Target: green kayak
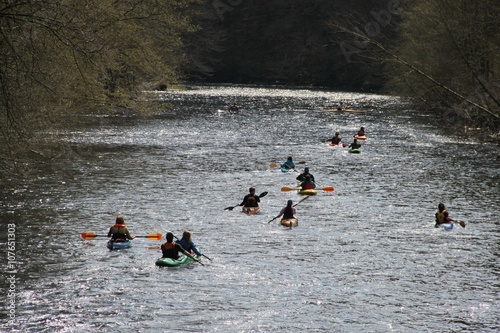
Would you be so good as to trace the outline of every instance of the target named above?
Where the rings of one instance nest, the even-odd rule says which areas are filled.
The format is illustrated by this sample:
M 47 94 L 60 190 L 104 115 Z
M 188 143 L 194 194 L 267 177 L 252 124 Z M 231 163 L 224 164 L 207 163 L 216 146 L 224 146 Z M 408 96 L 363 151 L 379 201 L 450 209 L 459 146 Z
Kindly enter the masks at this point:
M 350 153 L 360 153 L 360 149 L 358 148 L 352 148 L 347 151 Z
M 181 253 L 178 259 L 166 258 L 161 257 L 157 259 L 155 263 L 157 265 L 155 266 L 168 267 L 173 267 L 182 265 L 190 263 L 194 261 L 191 257 L 186 256 L 185 254 Z M 196 258 L 200 258 L 197 255 Z

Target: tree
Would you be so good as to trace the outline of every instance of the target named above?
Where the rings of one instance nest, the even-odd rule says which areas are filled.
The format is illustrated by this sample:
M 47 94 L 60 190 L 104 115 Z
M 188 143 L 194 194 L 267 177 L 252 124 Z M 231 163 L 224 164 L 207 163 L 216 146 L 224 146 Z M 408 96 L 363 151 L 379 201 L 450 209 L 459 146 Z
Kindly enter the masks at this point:
M 416 1 L 409 10 L 403 12 L 402 37 L 399 50 L 395 52 L 397 63 L 390 68 L 392 79 L 390 85 L 396 92 L 418 97 L 432 108 L 445 109 L 446 120 L 455 121 L 459 118 L 470 124 L 487 126 L 497 130 L 500 123 L 499 85 L 495 78 L 499 76 L 498 67 L 500 38 L 499 33 L 499 23 L 500 7 L 496 1 L 490 0 L 475 2 L 464 0 L 453 1 L 445 0 L 434 1 L 428 0 Z
M 37 1 L 3 0 L 0 10 L 0 108 L 0 154 L 5 157 L 0 160 L 0 171 L 15 167 L 15 160 L 30 154 L 48 155 L 44 141 L 56 126 L 71 120 L 73 115 L 83 110 L 108 111 L 118 106 L 135 107 L 140 103 L 139 94 L 145 83 L 175 82 L 179 68 L 184 62 L 183 36 L 196 30 L 190 22 L 191 8 L 199 2 L 195 0 L 144 1 L 138 0 L 111 1 L 107 0 L 41 0 Z

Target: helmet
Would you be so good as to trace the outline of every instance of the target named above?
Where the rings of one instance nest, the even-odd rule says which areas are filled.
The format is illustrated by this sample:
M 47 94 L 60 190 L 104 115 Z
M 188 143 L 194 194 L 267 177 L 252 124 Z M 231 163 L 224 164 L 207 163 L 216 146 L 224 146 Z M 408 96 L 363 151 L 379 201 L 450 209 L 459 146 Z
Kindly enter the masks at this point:
M 287 202 L 287 203 L 290 207 L 293 203 L 293 202 L 290 198 Z

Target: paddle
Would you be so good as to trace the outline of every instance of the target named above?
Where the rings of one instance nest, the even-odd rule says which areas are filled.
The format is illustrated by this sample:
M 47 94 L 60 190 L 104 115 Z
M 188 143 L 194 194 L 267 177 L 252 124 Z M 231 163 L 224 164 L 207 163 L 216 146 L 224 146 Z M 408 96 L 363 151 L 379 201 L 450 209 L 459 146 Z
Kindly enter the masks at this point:
M 296 206 L 305 200 L 311 197 L 309 196 L 307 196 L 305 197 L 298 202 L 291 207 L 294 207 Z M 267 223 L 269 224 L 270 223 L 274 220 L 280 216 L 277 216 L 275 217 L 271 220 Z
M 202 253 L 201 254 L 202 256 L 210 260 L 211 262 L 212 260 L 212 259 Z M 174 235 L 174 238 L 179 241 L 179 238 L 178 237 Z
M 334 187 L 332 186 L 327 186 L 320 189 L 318 190 L 324 190 L 322 191 L 330 192 L 334 191 Z M 281 189 L 281 191 L 285 192 L 286 191 L 290 191 L 298 189 L 299 188 L 295 188 L 284 186 Z
M 92 232 L 82 232 L 81 237 L 86 240 L 92 240 L 97 237 L 109 237 L 106 235 L 98 235 Z M 152 233 L 147 235 L 141 236 L 134 236 L 137 238 L 147 238 L 151 240 L 161 240 L 162 236 L 160 233 Z
M 240 204 L 234 206 L 230 206 L 223 209 L 225 210 L 231 210 L 231 211 L 236 207 L 240 206 Z M 262 192 L 259 196 L 259 198 L 261 198 L 267 195 L 269 193 L 266 191 L 264 192 Z
M 453 221 L 456 222 L 462 227 L 465 228 L 466 227 L 466 223 L 463 221 Z
M 280 166 L 280 164 L 274 163 L 270 163 L 269 166 L 270 168 L 274 168 L 278 166 Z M 304 161 L 300 161 L 295 164 L 305 164 L 308 162 Z

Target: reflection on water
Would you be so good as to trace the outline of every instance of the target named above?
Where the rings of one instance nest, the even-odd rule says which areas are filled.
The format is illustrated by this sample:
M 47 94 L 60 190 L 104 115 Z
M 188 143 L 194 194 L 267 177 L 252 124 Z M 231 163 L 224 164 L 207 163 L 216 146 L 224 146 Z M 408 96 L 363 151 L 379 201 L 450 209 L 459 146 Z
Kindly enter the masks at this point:
M 419 116 L 399 99 L 387 96 L 305 90 L 233 87 L 198 87 L 192 90 L 156 94 L 172 107 L 149 119 L 103 118 L 97 126 L 64 134 L 80 154 L 80 159 L 63 159 L 39 171 L 39 178 L 2 188 L 1 220 L 16 225 L 16 255 L 18 259 L 16 318 L 14 331 L 81 332 L 95 331 L 184 332 L 443 332 L 447 331 L 496 332 L 500 327 L 498 316 L 498 227 L 496 217 L 499 213 L 497 146 L 442 135 L 439 128 Z M 178 237 L 185 228 L 193 232 L 194 240 L 213 261 L 174 269 L 160 269 L 154 266 L 160 244 L 140 237 L 129 250 L 110 252 L 105 248 L 105 237 L 85 242 L 79 236 L 84 230 L 105 234 L 118 213 L 123 213 L 133 234 L 173 231 Z M 281 186 L 296 186 L 296 175 L 269 168 L 269 163 L 281 163 L 290 155 L 297 161 L 306 161 L 320 188 L 334 185 L 334 193 L 322 192 L 297 206 L 300 222 L 297 228 L 287 229 L 269 221 L 289 199 L 301 200 L 295 192 L 280 192 Z M 365 126 L 368 137 L 359 155 L 348 154 L 346 149 L 329 147 L 324 141 L 338 129 L 347 144 L 360 126 Z M 237 208 L 230 212 L 222 208 L 238 204 L 251 186 L 270 193 L 262 199 L 262 213 L 248 217 Z M 457 226 L 449 233 L 433 227 L 433 215 L 438 203 L 444 201 L 453 217 L 468 222 L 466 229 Z M 365 113 L 325 112 L 340 101 Z M 226 108 L 236 101 L 241 111 L 231 114 Z M 1 233 L 2 248 L 6 246 L 6 235 Z M 2 282 L 3 291 L 8 289 L 7 281 Z

